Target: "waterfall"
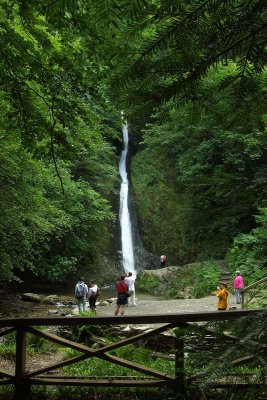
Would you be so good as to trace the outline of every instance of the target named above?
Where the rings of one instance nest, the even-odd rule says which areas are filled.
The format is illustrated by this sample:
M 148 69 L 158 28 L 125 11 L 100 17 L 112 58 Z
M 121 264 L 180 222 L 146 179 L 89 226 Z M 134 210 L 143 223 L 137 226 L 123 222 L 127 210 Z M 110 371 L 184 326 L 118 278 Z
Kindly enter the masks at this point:
M 125 272 L 132 272 L 133 276 L 136 276 L 134 258 L 132 238 L 132 233 L 130 217 L 128 205 L 128 194 L 129 184 L 127 176 L 127 169 L 126 165 L 128 149 L 128 126 L 124 122 L 122 133 L 123 131 L 123 141 L 124 145 L 123 150 L 121 154 L 119 165 L 119 171 L 122 181 L 121 180 L 120 199 L 120 221 L 121 233 L 122 255 L 123 267 Z

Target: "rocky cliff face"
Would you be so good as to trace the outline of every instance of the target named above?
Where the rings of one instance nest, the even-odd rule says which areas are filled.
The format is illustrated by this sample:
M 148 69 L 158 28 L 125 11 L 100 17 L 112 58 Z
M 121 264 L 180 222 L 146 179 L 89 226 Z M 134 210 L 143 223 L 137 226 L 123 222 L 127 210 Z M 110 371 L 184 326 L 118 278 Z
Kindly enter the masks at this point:
M 172 266 L 154 270 L 148 270 L 140 272 L 138 276 L 136 284 L 137 284 L 138 288 L 152 294 L 156 294 L 165 298 L 192 298 L 192 287 L 194 282 L 193 271 L 193 267 L 195 267 L 195 264 L 188 264 L 183 266 Z
M 163 268 L 143 271 L 138 274 L 136 284 L 140 290 L 155 295 L 161 296 L 165 298 L 176 299 L 190 299 L 194 298 L 194 290 L 196 282 L 196 275 L 198 271 L 202 271 L 204 277 L 205 275 L 205 270 L 209 268 L 210 262 L 197 262 L 195 263 L 187 264 L 180 266 L 171 266 Z M 221 261 L 214 261 L 215 268 L 221 269 Z M 214 282 L 214 288 L 219 282 L 219 274 L 218 276 L 218 282 Z M 211 291 L 206 293 L 206 295 L 211 294 Z M 211 282 L 212 286 L 213 282 Z

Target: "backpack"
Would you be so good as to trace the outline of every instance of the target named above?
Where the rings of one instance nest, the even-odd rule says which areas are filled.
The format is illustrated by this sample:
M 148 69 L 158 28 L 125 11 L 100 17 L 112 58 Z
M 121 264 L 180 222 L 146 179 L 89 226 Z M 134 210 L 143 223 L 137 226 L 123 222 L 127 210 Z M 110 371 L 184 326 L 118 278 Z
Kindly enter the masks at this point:
M 83 284 L 81 288 L 80 285 L 77 286 L 76 291 L 76 298 L 79 299 L 83 298 L 84 294 L 85 285 Z

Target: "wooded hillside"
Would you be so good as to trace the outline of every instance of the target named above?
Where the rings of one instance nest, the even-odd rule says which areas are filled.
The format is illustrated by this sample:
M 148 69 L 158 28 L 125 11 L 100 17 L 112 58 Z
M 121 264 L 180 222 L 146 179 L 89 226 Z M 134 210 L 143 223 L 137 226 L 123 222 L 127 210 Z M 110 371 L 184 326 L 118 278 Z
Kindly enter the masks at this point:
M 123 108 L 129 124 L 133 155 L 131 166 L 132 181 L 137 201 L 142 237 L 147 248 L 155 254 L 166 253 L 174 264 L 214 258 L 226 258 L 231 270 L 241 269 L 247 282 L 261 278 L 266 271 L 267 233 L 266 177 L 267 173 L 266 97 L 266 9 L 263 0 L 244 1 L 196 0 L 192 1 L 116 0 L 76 0 L 36 1 L 3 0 L 0 6 L 0 43 L 1 161 L 0 270 L 3 283 L 14 279 L 18 271 L 30 270 L 38 276 L 57 282 L 75 272 L 79 266 L 100 266 L 103 254 L 115 254 L 114 240 L 118 195 L 117 147 L 119 142 L 120 112 Z

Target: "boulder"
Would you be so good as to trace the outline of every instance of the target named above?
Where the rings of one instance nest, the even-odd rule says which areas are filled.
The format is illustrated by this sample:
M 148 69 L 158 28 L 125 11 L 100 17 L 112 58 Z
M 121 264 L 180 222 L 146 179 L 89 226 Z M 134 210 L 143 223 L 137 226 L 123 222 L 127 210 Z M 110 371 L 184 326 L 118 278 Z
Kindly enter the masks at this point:
M 59 310 L 54 310 L 50 309 L 52 310 L 48 310 L 48 314 L 53 314 L 51 315 L 58 314 L 59 314 Z
M 21 298 L 23 301 L 27 301 L 31 302 L 40 303 L 42 300 L 42 296 L 38 295 L 39 294 L 29 293 L 24 293 L 21 296 Z
M 102 301 L 97 305 L 102 306 L 106 306 L 110 304 L 108 301 Z
M 54 305 L 60 301 L 58 296 L 56 295 L 50 295 L 48 296 L 47 296 L 42 299 L 42 303 L 47 304 Z

